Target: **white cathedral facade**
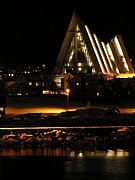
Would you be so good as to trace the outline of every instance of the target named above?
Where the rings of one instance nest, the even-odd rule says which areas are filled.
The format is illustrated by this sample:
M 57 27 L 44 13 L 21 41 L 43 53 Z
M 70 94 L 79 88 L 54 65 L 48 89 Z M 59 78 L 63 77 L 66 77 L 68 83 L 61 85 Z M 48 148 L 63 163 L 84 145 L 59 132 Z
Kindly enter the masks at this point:
M 55 77 L 55 81 L 60 84 L 60 79 L 65 75 L 68 73 L 74 74 L 77 73 L 81 73 L 88 74 L 86 73 L 97 74 L 101 74 L 110 76 L 121 77 L 124 75 L 128 77 L 135 76 L 134 71 L 135 73 L 134 68 L 123 41 L 121 35 L 116 35 L 113 39 L 112 37 L 111 41 L 106 44 L 100 40 L 100 39 L 97 35 L 93 33 L 91 29 L 86 25 L 84 23 L 80 18 L 76 12 L 73 12 L 69 26 L 64 39 L 60 50 L 58 56 L 54 70 Z

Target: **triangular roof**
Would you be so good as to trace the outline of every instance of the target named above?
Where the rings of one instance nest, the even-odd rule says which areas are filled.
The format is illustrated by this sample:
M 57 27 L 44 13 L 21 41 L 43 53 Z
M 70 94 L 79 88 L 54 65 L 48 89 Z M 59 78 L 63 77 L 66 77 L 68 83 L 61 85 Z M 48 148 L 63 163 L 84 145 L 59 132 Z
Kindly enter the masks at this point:
M 65 37 L 60 51 L 57 59 L 56 66 L 57 66 L 61 69 L 60 72 L 62 69 L 64 64 L 64 60 L 68 50 L 71 42 L 74 36 L 75 30 L 76 32 L 77 25 L 78 25 L 80 29 L 80 33 L 81 32 L 83 33 L 83 37 L 86 44 L 87 44 L 87 49 L 88 47 L 89 51 L 93 57 L 93 60 L 96 65 L 97 69 L 101 72 L 100 67 L 97 62 L 96 57 L 91 44 L 89 41 L 89 38 L 85 28 L 84 28 L 85 26 L 83 22 L 82 20 L 81 22 L 81 20 L 76 12 L 73 12 L 73 15 L 72 15 L 70 23 Z
M 54 70 L 55 74 L 63 74 L 69 67 L 73 69 L 75 67 L 79 69 L 79 67 L 77 67 L 77 62 L 81 70 L 83 69 L 84 73 L 88 71 L 88 68 L 92 68 L 92 73 L 98 74 L 101 73 L 105 74 L 108 73 L 132 73 L 135 71 L 134 70 L 131 63 L 127 53 L 126 51 L 126 58 L 127 58 L 124 62 L 121 62 L 121 58 L 118 52 L 117 51 L 116 43 L 114 41 L 113 46 L 114 50 L 110 48 L 109 50 L 104 43 L 105 42 L 101 42 L 99 38 L 88 28 L 80 18 L 76 12 L 73 12 L 70 22 L 69 26 L 64 39 L 57 59 L 55 68 Z M 112 52 L 109 51 L 115 51 L 115 55 L 117 53 L 118 56 L 116 60 L 112 58 Z M 81 55 L 78 54 L 78 48 L 79 50 Z M 125 61 L 128 64 L 124 65 Z M 127 65 L 130 66 L 126 69 Z M 124 47 L 124 44 L 122 44 L 122 47 Z M 73 63 L 75 63 L 73 68 Z M 80 56 L 84 56 L 83 58 Z

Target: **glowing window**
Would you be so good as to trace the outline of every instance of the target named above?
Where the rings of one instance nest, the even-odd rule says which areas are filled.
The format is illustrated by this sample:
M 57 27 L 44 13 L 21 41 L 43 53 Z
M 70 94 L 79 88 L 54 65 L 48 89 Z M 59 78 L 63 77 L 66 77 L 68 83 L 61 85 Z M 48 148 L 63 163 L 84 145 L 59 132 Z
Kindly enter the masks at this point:
M 38 86 L 39 86 L 39 82 L 36 82 L 35 85 Z
M 30 87 L 32 84 L 32 82 L 29 82 Z

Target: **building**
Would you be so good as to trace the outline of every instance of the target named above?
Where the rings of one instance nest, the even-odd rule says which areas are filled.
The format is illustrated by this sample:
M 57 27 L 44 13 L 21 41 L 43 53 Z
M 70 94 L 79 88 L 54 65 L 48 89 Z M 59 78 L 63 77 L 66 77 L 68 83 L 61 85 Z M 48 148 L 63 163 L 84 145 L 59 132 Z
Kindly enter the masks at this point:
M 109 74 L 114 73 L 112 74 L 129 73 L 134 73 L 134 69 L 132 65 L 131 61 L 129 57 L 123 41 L 121 35 L 116 35 L 113 39 L 112 37 L 111 41 L 106 44 L 100 40 L 97 35 L 93 33 L 91 29 L 88 28 L 75 12 L 74 11 L 67 31 L 67 32 L 62 45 L 57 59 L 55 68 L 54 70 L 55 74 L 64 74 L 70 71 L 70 72 L 85 73 L 90 72 L 93 74 Z
M 122 38 L 121 35 L 117 35 L 113 38 L 106 44 L 102 41 L 100 39 L 80 18 L 76 12 L 73 12 L 70 23 L 68 28 L 60 50 L 57 58 L 56 63 L 54 70 L 54 80 L 59 87 L 61 86 L 66 93 L 66 88 L 62 87 L 68 87 L 69 85 L 68 81 L 63 80 L 65 76 L 70 73 L 73 77 L 72 82 L 79 78 L 80 79 L 85 79 L 86 87 L 89 87 L 89 89 L 85 87 L 85 90 L 90 92 L 90 87 L 89 83 L 93 85 L 93 79 L 98 81 L 102 76 L 109 79 L 114 77 L 116 78 L 124 75 L 124 77 L 133 77 L 135 76 L 134 72 L 134 68 L 130 59 Z M 98 89 L 97 85 L 93 88 L 97 91 L 93 94 L 98 94 L 97 88 Z M 76 87 L 78 90 L 79 84 L 83 84 L 81 81 Z M 75 92 L 75 88 L 73 85 L 69 88 L 73 88 Z M 88 94 L 85 91 L 84 94 Z M 65 82 L 66 84 L 62 84 Z
M 42 78 L 37 74 L 19 74 L 16 76 L 10 77 L 10 78 L 8 77 L 5 81 L 5 86 L 4 84 L 6 91 L 6 95 L 9 96 L 18 96 L 35 95 L 42 95 L 43 89 L 43 85 L 42 87 L 43 82 Z

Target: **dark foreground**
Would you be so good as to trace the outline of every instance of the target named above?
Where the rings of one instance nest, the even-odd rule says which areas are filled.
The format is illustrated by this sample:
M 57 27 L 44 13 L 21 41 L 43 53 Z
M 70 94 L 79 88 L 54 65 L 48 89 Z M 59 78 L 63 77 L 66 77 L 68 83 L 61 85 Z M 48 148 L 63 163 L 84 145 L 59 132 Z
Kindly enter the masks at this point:
M 99 148 L 103 149 L 114 148 L 112 149 L 119 148 L 126 148 L 128 147 L 135 148 L 135 114 L 121 114 L 118 109 L 114 108 L 109 108 L 105 110 L 97 108 L 91 108 L 87 109 L 79 109 L 75 111 L 69 111 L 61 113 L 57 115 L 50 115 L 43 117 L 42 114 L 26 114 L 18 115 L 14 117 L 6 117 L 0 120 L 0 146 L 3 147 L 69 147 L 74 149 L 79 148 Z M 99 128 L 90 128 L 94 126 Z M 10 129 L 14 127 L 19 129 Z M 36 127 L 33 130 L 32 127 Z M 47 128 L 41 128 L 45 126 Z M 28 129 L 25 128 L 27 125 Z
M 131 156 L 130 153 L 119 151 L 115 153 L 115 151 L 109 152 L 111 151 L 97 151 L 93 152 L 87 151 L 87 154 L 85 153 L 86 151 L 78 151 L 78 153 L 73 151 L 71 152 L 71 156 L 65 155 L 67 156 L 57 156 L 57 151 L 55 151 L 55 155 L 51 156 L 45 156 L 47 155 L 39 156 L 14 156 L 10 157 L 4 156 L 0 157 L 0 180 L 7 180 L 12 179 L 16 180 L 21 179 L 47 179 L 54 180 L 52 179 L 67 180 L 123 180 L 134 180 L 135 174 L 135 156 Z
M 90 179 L 95 180 L 115 180 L 113 179 L 122 180 L 129 180 L 134 179 L 135 175 L 135 122 L 134 114 L 121 114 L 116 108 L 104 110 L 100 109 L 92 109 L 78 110 L 74 112 L 69 112 L 61 113 L 55 116 L 39 117 L 36 116 L 24 115 L 17 116 L 13 118 L 7 116 L 5 119 L 1 119 L 0 124 L 0 151 L 2 155 L 0 155 L 0 180 L 18 179 L 21 175 L 21 179 L 61 179 L 67 180 L 71 179 L 78 180 Z M 99 128 L 90 128 L 93 126 L 97 127 Z M 30 155 L 32 151 L 35 155 Z M 6 151 L 9 154 L 6 156 Z M 24 129 L 26 125 L 28 128 Z M 70 155 L 68 150 L 68 149 L 70 149 Z M 108 126 L 114 126 L 109 128 Z M 65 126 L 65 128 L 61 127 Z M 104 126 L 104 128 L 100 127 Z

